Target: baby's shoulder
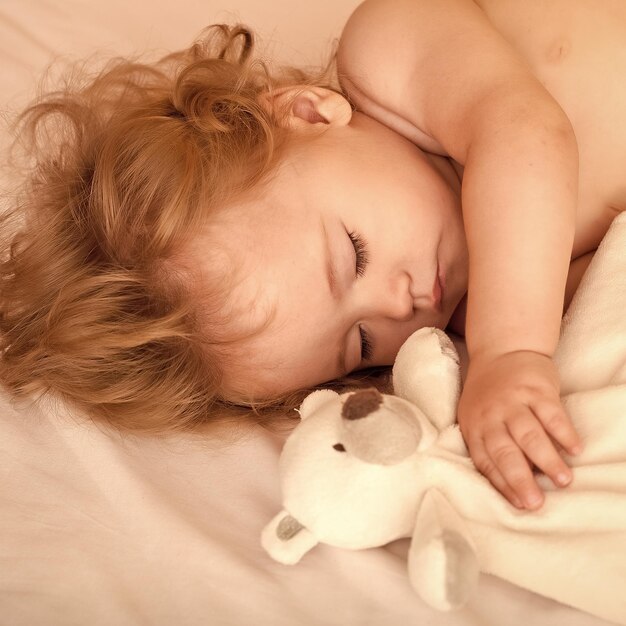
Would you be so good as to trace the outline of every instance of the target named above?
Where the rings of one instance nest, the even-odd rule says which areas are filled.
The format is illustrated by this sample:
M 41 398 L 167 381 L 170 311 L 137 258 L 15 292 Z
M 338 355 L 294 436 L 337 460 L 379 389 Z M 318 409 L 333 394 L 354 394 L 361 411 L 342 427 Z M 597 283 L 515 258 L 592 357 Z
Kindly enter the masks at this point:
M 481 104 L 505 84 L 525 85 L 534 80 L 527 66 L 494 25 L 481 7 L 472 0 L 365 0 L 351 14 L 342 31 L 337 52 L 337 71 L 342 88 L 358 110 L 377 119 L 429 152 L 446 155 L 462 163 L 474 125 L 479 122 Z

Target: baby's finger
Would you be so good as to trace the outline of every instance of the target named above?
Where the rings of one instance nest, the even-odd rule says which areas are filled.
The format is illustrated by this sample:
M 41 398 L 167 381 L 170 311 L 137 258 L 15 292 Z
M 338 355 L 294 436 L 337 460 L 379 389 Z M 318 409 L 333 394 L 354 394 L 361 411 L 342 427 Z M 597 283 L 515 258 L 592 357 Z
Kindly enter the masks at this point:
M 568 414 L 560 403 L 546 402 L 541 403 L 536 403 L 532 405 L 532 410 L 545 428 L 550 434 L 569 454 L 574 455 L 579 454 L 582 450 L 582 440 L 576 431 Z
M 543 504 L 543 494 L 536 481 L 528 461 L 516 443 L 506 430 L 496 432 L 485 437 L 485 448 L 494 465 L 517 497 L 519 497 L 528 509 L 537 509 Z
M 524 508 L 524 504 L 507 482 L 502 475 L 489 456 L 481 441 L 476 441 L 471 451 L 471 456 L 475 466 L 508 501 L 518 508 Z
M 543 427 L 529 411 L 506 423 L 507 427 L 514 440 L 520 447 L 526 455 L 542 472 L 550 477 L 556 487 L 563 487 L 570 483 L 572 478 L 571 470 L 556 449 Z

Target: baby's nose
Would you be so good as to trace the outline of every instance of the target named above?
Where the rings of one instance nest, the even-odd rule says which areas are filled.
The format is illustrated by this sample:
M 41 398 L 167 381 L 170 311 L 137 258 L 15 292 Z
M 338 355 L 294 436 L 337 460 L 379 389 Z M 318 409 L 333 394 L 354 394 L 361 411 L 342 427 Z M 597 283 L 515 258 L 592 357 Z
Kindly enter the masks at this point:
M 386 281 L 386 285 L 378 297 L 378 306 L 381 315 L 399 321 L 407 321 L 413 318 L 414 312 L 414 305 L 413 298 L 410 292 L 410 277 L 405 272 L 392 277 Z

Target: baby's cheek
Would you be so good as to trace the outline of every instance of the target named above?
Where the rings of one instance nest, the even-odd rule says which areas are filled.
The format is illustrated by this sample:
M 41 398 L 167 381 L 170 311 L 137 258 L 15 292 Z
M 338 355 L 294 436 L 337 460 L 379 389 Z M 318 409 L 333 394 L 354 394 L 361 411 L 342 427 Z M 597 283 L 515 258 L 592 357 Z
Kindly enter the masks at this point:
M 396 323 L 395 327 L 386 327 L 381 329 L 379 333 L 374 335 L 377 348 L 379 346 L 381 347 L 376 352 L 373 365 L 393 365 L 398 352 L 406 340 L 417 330 L 423 326 L 413 324 L 409 325 Z

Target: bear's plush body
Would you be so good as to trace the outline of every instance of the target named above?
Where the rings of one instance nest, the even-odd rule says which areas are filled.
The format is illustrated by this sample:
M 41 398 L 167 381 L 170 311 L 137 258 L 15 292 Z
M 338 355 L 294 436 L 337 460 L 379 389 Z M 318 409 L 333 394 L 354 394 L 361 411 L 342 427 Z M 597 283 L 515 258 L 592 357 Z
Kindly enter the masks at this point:
M 403 537 L 411 538 L 408 567 L 410 583 L 427 603 L 444 611 L 462 606 L 474 589 L 481 570 L 528 589 L 621 624 L 626 622 L 626 316 L 626 214 L 615 220 L 595 256 L 565 318 L 557 359 L 564 389 L 563 402 L 586 446 L 578 457 L 564 456 L 575 477 L 566 489 L 557 489 L 543 474 L 536 477 L 547 495 L 540 511 L 520 511 L 508 503 L 474 467 L 455 419 L 460 386 L 459 362 L 454 346 L 442 330 L 421 328 L 406 341 L 397 356 L 393 371 L 394 395 L 384 395 L 373 389 L 339 395 L 327 389 L 307 396 L 300 409 L 302 421 L 287 439 L 280 460 L 283 508 L 263 531 L 262 544 L 272 557 L 283 563 L 294 564 L 319 541 L 339 548 L 358 549 L 380 546 Z M 583 375 L 587 367 L 593 367 L 592 377 Z M 594 316 L 598 324 L 589 324 L 589 316 Z

